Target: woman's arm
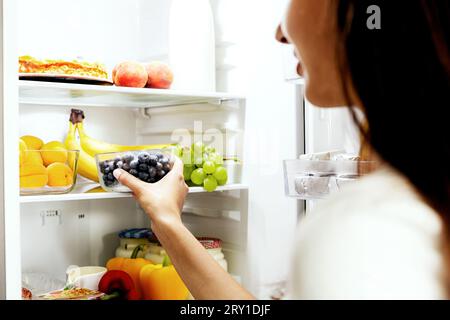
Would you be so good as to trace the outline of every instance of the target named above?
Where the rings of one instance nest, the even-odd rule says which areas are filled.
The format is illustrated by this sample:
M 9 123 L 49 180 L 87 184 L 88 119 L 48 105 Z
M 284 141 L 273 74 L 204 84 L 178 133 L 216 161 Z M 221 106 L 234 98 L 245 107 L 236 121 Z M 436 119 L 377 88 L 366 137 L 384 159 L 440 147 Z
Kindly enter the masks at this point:
M 122 170 L 115 170 L 114 174 L 117 179 L 132 190 L 136 199 L 152 220 L 152 229 L 168 254 L 177 271 L 195 299 L 253 299 L 254 297 L 243 288 L 213 259 L 199 242 L 182 223 L 180 215 L 188 190 L 183 177 L 183 163 L 177 158 L 173 168 L 160 182 L 153 184 L 147 184 Z

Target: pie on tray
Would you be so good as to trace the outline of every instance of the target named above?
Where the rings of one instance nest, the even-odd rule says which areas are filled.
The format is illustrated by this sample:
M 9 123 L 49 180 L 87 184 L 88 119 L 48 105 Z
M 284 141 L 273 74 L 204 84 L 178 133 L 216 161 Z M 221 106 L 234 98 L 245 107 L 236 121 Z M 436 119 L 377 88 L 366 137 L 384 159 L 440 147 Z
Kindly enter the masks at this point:
M 19 74 L 41 74 L 73 76 L 91 77 L 101 79 L 108 80 L 108 74 L 105 67 L 99 63 L 92 63 L 74 60 L 73 61 L 57 60 L 40 60 L 30 56 L 21 56 L 19 59 Z

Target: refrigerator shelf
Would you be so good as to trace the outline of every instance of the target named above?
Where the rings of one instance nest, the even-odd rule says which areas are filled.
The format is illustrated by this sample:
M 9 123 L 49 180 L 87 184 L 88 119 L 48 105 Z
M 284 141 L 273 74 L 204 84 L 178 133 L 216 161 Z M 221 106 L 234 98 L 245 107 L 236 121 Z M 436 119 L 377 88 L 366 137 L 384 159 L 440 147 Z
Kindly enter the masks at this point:
M 76 187 L 74 191 L 70 193 L 66 194 L 58 195 L 44 195 L 22 196 L 20 198 L 20 203 L 36 203 L 47 202 L 70 201 L 96 200 L 109 199 L 132 198 L 130 193 L 102 192 L 92 192 L 90 193 L 84 190 L 89 190 L 98 188 L 100 186 L 97 184 L 91 184 L 91 189 L 88 189 L 89 185 L 84 185 L 82 188 Z M 241 184 L 231 184 L 219 187 L 213 192 L 221 192 L 239 190 L 247 190 L 248 186 Z M 189 194 L 207 193 L 202 187 L 189 187 Z
M 375 168 L 376 163 L 371 161 L 335 160 L 315 160 L 298 159 L 294 160 L 284 160 L 284 168 L 285 192 L 287 196 L 303 200 L 314 200 L 324 198 L 334 191 L 337 191 L 345 185 L 352 182 L 369 173 Z
M 211 92 L 197 92 L 166 90 L 143 88 L 134 88 L 110 86 L 90 85 L 19 80 L 19 103 L 27 105 L 62 106 L 79 107 L 109 107 L 132 108 L 140 108 L 155 109 L 187 105 L 202 104 L 222 105 L 228 102 L 245 99 L 244 97 L 227 93 Z

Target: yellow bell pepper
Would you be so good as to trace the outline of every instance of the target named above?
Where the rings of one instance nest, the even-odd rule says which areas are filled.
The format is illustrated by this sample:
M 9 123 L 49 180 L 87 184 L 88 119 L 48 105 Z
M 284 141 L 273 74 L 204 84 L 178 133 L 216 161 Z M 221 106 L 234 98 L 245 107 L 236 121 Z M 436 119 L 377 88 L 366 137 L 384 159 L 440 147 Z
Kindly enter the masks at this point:
M 111 259 L 107 262 L 106 267 L 109 271 L 114 270 L 118 270 L 123 271 L 130 275 L 134 283 L 136 289 L 140 297 L 142 297 L 142 289 L 140 285 L 140 273 L 142 268 L 149 265 L 153 265 L 153 263 L 149 260 L 141 258 L 137 258 L 139 251 L 143 250 L 143 246 L 141 245 L 135 248 L 132 253 L 131 258 L 125 258 L 117 257 Z
M 162 264 L 156 264 L 158 265 L 151 264 L 143 266 L 140 272 L 140 284 L 143 294 L 143 299 L 150 300 L 184 300 L 188 298 L 189 291 L 176 271 L 174 265 L 168 265 L 169 258 L 167 257 Z

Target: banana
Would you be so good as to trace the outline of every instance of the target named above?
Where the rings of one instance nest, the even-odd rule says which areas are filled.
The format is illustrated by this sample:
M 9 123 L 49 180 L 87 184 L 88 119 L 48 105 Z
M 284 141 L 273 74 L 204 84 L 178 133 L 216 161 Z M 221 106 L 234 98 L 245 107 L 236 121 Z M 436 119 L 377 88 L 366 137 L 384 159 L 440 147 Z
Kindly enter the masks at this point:
M 88 155 L 93 156 L 103 153 L 116 152 L 121 152 L 139 150 L 143 150 L 162 149 L 167 148 L 173 146 L 169 144 L 140 145 L 132 146 L 128 146 L 108 143 L 94 139 L 87 135 L 84 129 L 83 122 L 77 123 L 77 127 L 80 138 L 80 143 L 81 147 Z
M 79 150 L 80 152 L 78 162 L 78 174 L 86 178 L 94 181 L 99 183 L 99 179 L 98 175 L 96 162 L 94 158 L 83 150 L 76 138 L 75 131 L 76 133 L 76 127 L 73 123 L 69 121 L 69 130 L 65 141 L 65 145 L 68 150 Z

